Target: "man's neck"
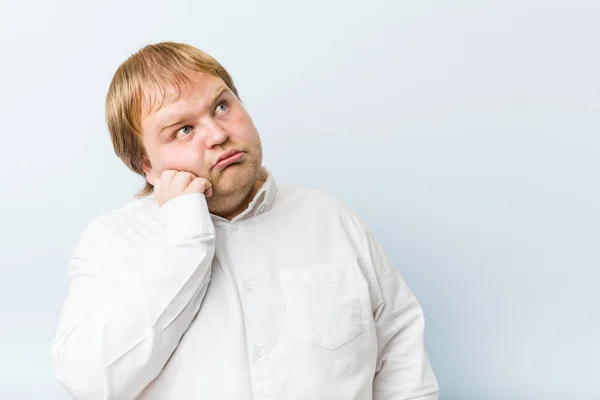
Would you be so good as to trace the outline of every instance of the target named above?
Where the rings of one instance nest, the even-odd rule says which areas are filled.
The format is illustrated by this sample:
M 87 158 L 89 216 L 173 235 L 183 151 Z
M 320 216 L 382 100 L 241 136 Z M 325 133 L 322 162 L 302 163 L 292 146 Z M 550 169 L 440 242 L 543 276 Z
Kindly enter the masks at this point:
M 263 168 L 259 174 L 258 178 L 255 181 L 253 188 L 249 192 L 247 196 L 240 202 L 238 206 L 234 207 L 230 210 L 220 212 L 214 212 L 214 214 L 219 216 L 230 221 L 237 216 L 244 212 L 255 197 L 257 193 L 267 180 L 268 176 L 267 171 Z
M 230 212 L 226 213 L 220 216 L 230 221 L 234 218 L 239 215 L 246 210 L 264 183 L 264 180 L 257 179 L 252 190 L 251 190 L 249 194 L 240 204 L 240 205 Z

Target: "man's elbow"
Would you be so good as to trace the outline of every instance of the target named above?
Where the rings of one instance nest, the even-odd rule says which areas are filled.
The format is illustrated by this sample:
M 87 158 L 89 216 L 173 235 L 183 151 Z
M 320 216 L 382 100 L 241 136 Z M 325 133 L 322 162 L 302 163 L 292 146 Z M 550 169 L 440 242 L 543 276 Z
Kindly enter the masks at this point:
M 58 382 L 70 395 L 75 400 L 83 399 L 88 400 L 102 400 L 106 399 L 106 387 L 101 365 L 95 363 L 90 359 L 84 359 L 83 356 L 79 357 L 74 357 L 70 356 L 69 351 L 64 349 L 58 349 L 55 344 L 52 349 L 53 365 L 53 369 L 55 378 Z

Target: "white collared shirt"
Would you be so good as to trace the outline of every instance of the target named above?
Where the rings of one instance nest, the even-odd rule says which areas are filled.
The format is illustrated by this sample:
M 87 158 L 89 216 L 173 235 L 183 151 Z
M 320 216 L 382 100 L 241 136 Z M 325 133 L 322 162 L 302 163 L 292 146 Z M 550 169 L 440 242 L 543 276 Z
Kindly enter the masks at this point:
M 424 347 L 424 319 L 420 305 L 363 222 L 339 200 L 321 192 L 280 185 L 270 175 L 245 212 L 231 221 L 209 214 L 203 194 L 183 195 L 159 208 L 152 195 L 96 218 L 84 231 L 70 260 L 68 293 L 52 350 L 56 378 L 75 399 L 146 400 L 229 399 L 374 400 L 438 400 L 438 386 Z

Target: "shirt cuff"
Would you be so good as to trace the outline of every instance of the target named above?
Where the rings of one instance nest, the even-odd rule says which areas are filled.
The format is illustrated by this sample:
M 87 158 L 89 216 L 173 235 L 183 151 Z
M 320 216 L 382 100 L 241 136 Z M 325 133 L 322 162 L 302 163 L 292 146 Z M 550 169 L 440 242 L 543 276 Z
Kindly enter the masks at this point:
M 423 396 L 421 396 L 410 400 L 438 400 L 439 398 L 439 391 L 434 393 L 433 393 Z
M 214 235 L 215 230 L 210 215 L 206 201 L 205 195 L 200 193 L 192 193 L 179 196 L 165 203 L 160 209 L 160 218 L 167 228 L 168 234 L 171 237 L 190 239 Z

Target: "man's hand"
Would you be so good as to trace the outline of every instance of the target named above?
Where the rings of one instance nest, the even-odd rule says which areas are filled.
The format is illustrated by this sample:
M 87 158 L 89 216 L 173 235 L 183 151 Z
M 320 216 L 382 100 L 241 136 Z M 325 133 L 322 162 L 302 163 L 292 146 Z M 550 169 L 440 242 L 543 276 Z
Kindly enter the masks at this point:
M 155 182 L 154 189 L 155 197 L 158 203 L 161 207 L 170 200 L 186 194 L 197 193 L 201 193 L 208 197 L 212 196 L 212 185 L 207 179 L 199 177 L 189 172 L 173 170 L 165 170 L 162 173 L 158 181 Z

